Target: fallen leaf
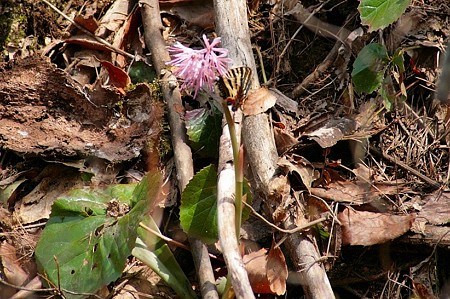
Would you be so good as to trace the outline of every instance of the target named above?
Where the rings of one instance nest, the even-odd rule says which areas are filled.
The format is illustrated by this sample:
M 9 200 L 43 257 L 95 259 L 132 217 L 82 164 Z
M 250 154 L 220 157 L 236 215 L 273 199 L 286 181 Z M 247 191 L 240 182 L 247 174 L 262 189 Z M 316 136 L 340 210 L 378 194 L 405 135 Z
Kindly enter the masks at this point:
M 84 16 L 79 15 L 74 18 L 75 23 L 76 23 L 91 33 L 93 33 L 97 30 L 98 26 L 97 22 L 93 16 L 84 17 Z
M 290 149 L 295 145 L 298 144 L 298 139 L 294 137 L 291 131 L 284 128 L 281 128 L 275 125 L 274 124 L 273 130 L 274 128 L 274 136 L 277 150 L 279 154 L 280 154 L 284 153 Z
M 277 100 L 276 96 L 269 90 L 266 88 L 262 87 L 254 91 L 250 92 L 243 104 L 242 111 L 243 109 L 243 114 L 247 116 L 254 115 L 266 112 L 269 109 L 274 106 Z
M 102 60 L 101 63 L 104 68 L 108 71 L 109 77 L 109 82 L 117 88 L 120 89 L 125 89 L 131 82 L 131 80 L 127 73 L 121 69 L 115 66 L 111 63 L 107 61 Z
M 317 179 L 316 173 L 313 166 L 309 161 L 304 158 L 300 156 L 294 157 L 295 161 L 292 162 L 283 157 L 278 160 L 277 164 L 282 168 L 287 169 L 288 172 L 293 173 L 297 173 L 308 190 L 310 190 L 313 181 Z
M 318 129 L 303 135 L 307 136 L 316 142 L 323 148 L 328 148 L 334 146 L 338 141 L 342 140 L 344 136 L 351 134 L 355 130 L 356 126 L 356 122 L 348 118 L 339 118 L 337 119 L 329 119 L 323 126 Z
M 320 188 L 316 187 L 310 188 L 310 192 L 314 195 L 320 197 L 324 199 L 330 200 L 338 202 L 344 202 L 360 204 L 367 203 L 379 197 L 379 193 L 374 190 L 370 188 L 365 187 L 350 181 L 332 181 L 327 184 L 326 188 Z
M 422 208 L 422 209 L 418 214 L 418 218 L 424 218 L 429 223 L 435 225 L 441 225 L 446 224 L 450 222 L 450 192 L 441 192 L 439 191 L 427 197 L 428 201 Z
M 391 185 L 380 183 L 373 183 L 374 186 L 370 186 L 370 184 L 359 181 L 345 181 L 341 180 L 339 181 L 333 180 L 327 184 L 325 188 L 314 187 L 310 188 L 310 192 L 314 195 L 325 199 L 340 202 L 344 202 L 360 204 L 368 203 L 385 195 L 397 194 L 401 192 L 405 192 L 409 188 L 406 186 L 398 185 Z
M 248 254 L 243 256 L 243 261 L 248 274 L 249 280 L 253 290 L 256 293 L 267 294 L 271 294 L 270 284 L 267 277 L 267 261 L 266 256 L 267 250 L 263 248 L 255 252 L 252 252 Z
M 0 251 L 1 263 L 3 267 L 3 271 L 2 272 L 5 276 L 7 282 L 11 283 L 11 284 L 20 286 L 25 282 L 29 275 L 24 271 L 19 262 L 19 260 L 16 255 L 16 248 L 5 241 L 0 244 Z
M 270 290 L 274 293 L 278 295 L 283 295 L 286 291 L 286 282 L 288 275 L 288 271 L 285 258 L 282 251 L 281 251 L 280 247 L 275 247 L 275 243 L 273 240 L 271 249 L 269 251 L 267 258 L 267 278 L 269 282 Z
M 424 284 L 416 282 L 413 281 L 413 288 L 414 292 L 418 297 L 416 298 L 423 299 L 434 299 L 436 298 Z
M 387 242 L 387 241 L 392 240 L 402 235 L 410 229 L 416 217 L 416 214 L 402 215 L 394 215 L 362 211 L 346 208 L 345 210 L 338 214 L 338 218 L 341 223 L 342 229 L 342 238 L 343 244 L 368 246 Z

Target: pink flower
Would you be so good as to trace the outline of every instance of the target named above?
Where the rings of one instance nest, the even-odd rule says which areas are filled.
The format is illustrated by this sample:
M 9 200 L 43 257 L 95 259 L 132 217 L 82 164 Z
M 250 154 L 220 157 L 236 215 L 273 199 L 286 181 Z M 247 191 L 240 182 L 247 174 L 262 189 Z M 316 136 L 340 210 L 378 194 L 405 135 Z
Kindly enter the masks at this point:
M 208 39 L 203 34 L 203 40 L 206 48 L 196 50 L 187 47 L 176 41 L 176 43 L 168 49 L 173 59 L 165 64 L 176 66 L 177 68 L 174 72 L 175 76 L 182 80 L 183 82 L 180 88 L 184 90 L 194 90 L 194 99 L 197 95 L 198 91 L 204 87 L 211 92 L 214 92 L 214 85 L 217 75 L 221 76 L 225 74 L 227 70 L 227 65 L 232 59 L 227 58 L 228 50 L 223 48 L 216 47 L 220 42 L 221 38 L 215 38 L 210 44 Z

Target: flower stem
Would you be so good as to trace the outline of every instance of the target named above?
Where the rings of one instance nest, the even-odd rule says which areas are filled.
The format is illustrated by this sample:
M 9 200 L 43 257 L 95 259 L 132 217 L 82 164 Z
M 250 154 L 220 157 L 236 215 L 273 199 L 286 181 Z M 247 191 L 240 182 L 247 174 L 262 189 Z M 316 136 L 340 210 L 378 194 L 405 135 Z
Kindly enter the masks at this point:
M 236 234 L 238 241 L 240 236 L 240 230 L 242 219 L 242 211 L 243 177 L 243 154 L 241 158 L 240 151 L 240 146 L 238 140 L 234 121 L 232 117 L 226 101 L 222 102 L 223 109 L 230 133 L 230 137 L 232 146 L 233 156 L 235 175 L 235 214 Z

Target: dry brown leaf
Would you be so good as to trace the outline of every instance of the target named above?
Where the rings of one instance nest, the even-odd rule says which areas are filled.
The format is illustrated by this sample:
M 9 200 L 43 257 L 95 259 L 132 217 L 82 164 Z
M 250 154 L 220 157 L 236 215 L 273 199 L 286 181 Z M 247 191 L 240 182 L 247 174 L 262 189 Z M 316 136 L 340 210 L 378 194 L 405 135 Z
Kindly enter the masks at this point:
M 285 258 L 282 251 L 279 247 L 275 247 L 275 243 L 273 240 L 271 249 L 269 251 L 267 258 L 267 278 L 269 282 L 270 288 L 272 292 L 278 295 L 283 295 L 286 291 L 286 282 L 288 275 L 288 271 Z
M 353 209 L 346 208 L 344 211 L 338 214 L 338 218 L 341 223 L 342 229 L 342 238 L 343 244 L 368 246 L 378 244 L 384 243 L 387 241 L 392 240 L 402 235 L 410 229 L 414 221 L 416 216 L 415 214 L 403 215 L 394 215 L 361 211 L 357 211 Z
M 247 97 L 242 106 L 243 114 L 247 116 L 254 115 L 266 112 L 269 109 L 274 106 L 278 98 L 269 90 L 266 88 L 262 87 L 258 89 L 251 92 Z
M 125 0 L 116 0 L 111 6 L 106 13 L 100 20 L 98 29 L 96 35 L 103 38 L 107 37 L 111 32 L 117 32 L 124 22 L 128 15 L 129 7 L 129 1 Z
M 433 299 L 437 298 L 437 297 L 433 295 L 433 294 L 424 284 L 416 282 L 413 281 L 413 288 L 414 292 L 418 297 L 420 299 Z
M 284 158 L 280 158 L 277 164 L 282 168 L 287 169 L 287 171 L 293 173 L 297 173 L 308 190 L 310 190 L 313 181 L 317 179 L 316 173 L 311 163 L 302 157 L 298 156 L 295 160 L 295 162 L 291 162 Z
M 131 80 L 127 73 L 123 70 L 115 66 L 111 63 L 107 61 L 102 60 L 101 62 L 102 66 L 106 69 L 109 75 L 109 83 L 110 83 L 118 89 L 120 90 L 124 90 L 130 83 L 131 85 Z
M 92 33 L 93 33 L 97 30 L 98 26 L 97 22 L 93 16 L 83 16 L 79 15 L 74 18 L 74 20 L 75 22 L 82 27 L 88 31 Z
M 3 267 L 3 271 L 1 272 L 5 275 L 6 281 L 12 284 L 20 286 L 28 279 L 28 275 L 22 268 L 16 255 L 16 249 L 11 245 L 5 241 L 0 244 L 0 251 L 1 263 Z
M 284 153 L 298 143 L 298 139 L 294 137 L 291 131 L 284 128 L 280 128 L 276 126 L 274 126 L 274 135 L 277 151 L 280 155 Z
M 212 1 L 204 0 L 168 0 L 160 3 L 161 5 L 161 12 L 166 13 L 170 15 L 175 16 L 179 18 L 183 24 L 189 24 L 190 27 L 197 26 L 200 28 L 214 28 L 214 9 Z
M 422 209 L 418 214 L 418 218 L 424 218 L 429 223 L 435 225 L 441 225 L 446 224 L 450 222 L 450 192 L 438 192 L 426 197 L 428 201 L 422 208 Z
M 248 274 L 249 280 L 251 285 L 254 292 L 263 294 L 272 293 L 270 288 L 270 284 L 267 277 L 267 261 L 266 256 L 267 250 L 263 248 L 258 251 L 253 252 L 243 256 L 243 261 Z
M 314 195 L 320 197 L 324 199 L 330 200 L 338 202 L 344 202 L 361 204 L 370 202 L 379 196 L 378 192 L 374 192 L 375 190 L 366 187 L 355 183 L 350 181 L 335 181 L 329 183 L 326 188 L 310 188 L 310 192 Z
M 333 146 L 345 136 L 353 133 L 356 127 L 356 122 L 350 119 L 346 118 L 340 118 L 336 119 L 331 119 L 326 122 L 322 127 L 306 134 L 305 135 L 319 144 L 323 148 L 328 148 Z

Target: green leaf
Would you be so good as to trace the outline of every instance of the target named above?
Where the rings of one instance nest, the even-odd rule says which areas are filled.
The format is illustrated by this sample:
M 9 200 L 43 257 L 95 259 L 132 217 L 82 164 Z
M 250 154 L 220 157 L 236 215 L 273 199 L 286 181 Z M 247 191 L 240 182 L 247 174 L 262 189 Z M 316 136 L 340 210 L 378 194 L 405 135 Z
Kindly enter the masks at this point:
M 364 47 L 359 53 L 353 65 L 352 78 L 356 91 L 370 93 L 378 89 L 383 81 L 385 71 L 389 61 L 389 57 L 386 49 L 382 44 L 373 43 Z
M 140 185 L 148 184 L 149 188 L 146 192 L 132 193 L 136 189 L 136 184 L 126 185 L 117 185 L 104 189 L 83 189 L 75 190 L 57 200 L 53 206 L 49 221 L 42 234 L 35 251 L 37 265 L 40 272 L 54 285 L 60 287 L 64 290 L 79 293 L 93 293 L 103 286 L 115 280 L 121 276 L 126 260 L 135 244 L 138 224 L 149 209 L 151 198 L 144 200 L 143 193 L 147 196 L 156 193 L 152 188 L 159 190 L 159 185 L 153 186 L 147 183 L 160 175 L 156 174 L 149 178 L 145 177 Z M 124 215 L 114 213 L 126 209 L 134 195 L 138 196 L 142 199 L 136 202 L 131 211 Z M 75 295 L 65 292 L 66 298 L 82 298 L 82 295 Z
M 196 174 L 186 187 L 182 194 L 180 210 L 180 224 L 184 231 L 190 236 L 198 238 L 204 242 L 209 244 L 214 242 L 218 239 L 217 216 L 217 173 L 214 167 L 211 165 L 206 167 Z
M 396 92 L 395 92 L 392 80 L 390 76 L 387 76 L 383 81 L 383 82 L 379 91 L 383 99 L 383 103 L 387 111 L 392 111 L 395 102 L 397 97 L 396 96 Z
M 19 179 L 21 180 L 17 180 L 10 184 L 5 188 L 4 189 L 0 188 L 0 204 L 3 204 L 3 206 L 7 206 L 8 205 L 7 203 L 9 199 L 20 186 L 21 184 L 27 180 L 28 179 Z
M 153 82 L 153 80 L 157 77 L 155 69 L 151 66 L 142 61 L 135 61 L 131 66 L 128 73 L 133 84 L 148 82 Z
M 216 158 L 218 156 L 219 140 L 222 130 L 221 124 L 222 120 L 222 114 L 216 112 L 212 112 L 203 108 L 201 109 L 197 109 L 187 112 L 185 118 L 186 122 L 187 134 L 191 142 L 192 147 L 201 155 L 212 158 Z
M 394 22 L 404 13 L 406 9 L 410 4 L 411 0 L 361 0 L 358 9 L 360 13 L 362 23 L 369 26 L 369 32 L 384 28 Z
M 138 229 L 138 237 L 135 248 L 133 249 L 132 254 L 143 262 L 148 266 L 156 273 L 177 293 L 180 298 L 187 299 L 198 298 L 193 290 L 189 281 L 173 255 L 170 249 L 162 239 L 140 227 Z M 144 224 L 155 231 L 160 232 L 152 218 L 147 218 Z

